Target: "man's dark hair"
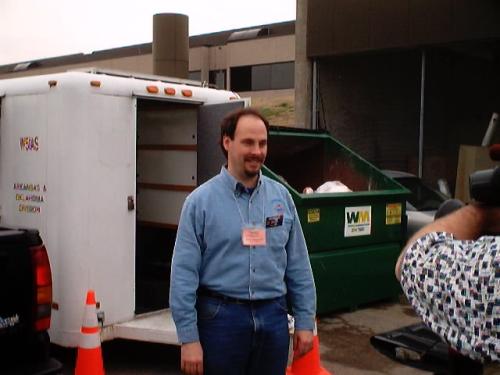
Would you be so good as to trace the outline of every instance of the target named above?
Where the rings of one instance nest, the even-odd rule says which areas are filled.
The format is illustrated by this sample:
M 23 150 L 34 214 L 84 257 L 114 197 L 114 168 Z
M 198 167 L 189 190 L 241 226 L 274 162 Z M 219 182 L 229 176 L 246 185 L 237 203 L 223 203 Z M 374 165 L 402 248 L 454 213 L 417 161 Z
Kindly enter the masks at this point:
M 236 129 L 237 124 L 240 118 L 248 115 L 256 117 L 263 121 L 265 125 L 268 136 L 269 134 L 269 123 L 265 117 L 257 110 L 253 108 L 248 107 L 246 108 L 241 108 L 229 113 L 223 120 L 221 124 L 221 132 L 219 144 L 226 158 L 228 157 L 227 151 L 225 149 L 223 144 L 223 140 L 224 136 L 228 136 L 232 140 L 234 140 L 234 136 Z

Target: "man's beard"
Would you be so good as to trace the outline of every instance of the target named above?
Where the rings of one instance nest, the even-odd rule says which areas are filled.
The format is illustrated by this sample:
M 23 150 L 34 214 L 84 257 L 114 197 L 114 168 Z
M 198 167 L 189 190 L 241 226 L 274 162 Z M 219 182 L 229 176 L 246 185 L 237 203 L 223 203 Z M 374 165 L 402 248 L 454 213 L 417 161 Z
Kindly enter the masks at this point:
M 245 175 L 250 178 L 252 178 L 258 175 L 264 162 L 265 158 L 257 157 L 249 157 L 244 159 L 245 162 L 250 162 L 255 161 L 261 164 L 260 165 L 257 169 L 258 170 L 249 170 L 245 168 L 244 171 Z
M 259 175 L 260 169 L 260 168 L 256 171 L 249 171 L 245 169 L 244 172 L 246 177 L 251 178 L 255 177 L 255 176 Z

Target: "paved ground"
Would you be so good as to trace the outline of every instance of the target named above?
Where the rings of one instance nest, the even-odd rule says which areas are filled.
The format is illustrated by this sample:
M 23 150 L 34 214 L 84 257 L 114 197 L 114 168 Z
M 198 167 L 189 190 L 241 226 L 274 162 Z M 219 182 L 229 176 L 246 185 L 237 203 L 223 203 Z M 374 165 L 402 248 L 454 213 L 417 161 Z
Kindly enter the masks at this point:
M 369 340 L 372 335 L 419 322 L 408 305 L 404 305 L 397 303 L 385 303 L 374 305 L 351 312 L 331 314 L 320 318 L 318 322 L 318 331 L 320 342 L 320 349 L 322 366 L 333 374 L 338 375 L 377 375 L 381 374 L 396 375 L 423 375 L 428 373 L 404 366 L 392 361 L 379 353 L 371 347 Z M 179 351 L 178 347 L 128 341 L 116 341 L 103 344 L 104 362 L 107 375 L 115 374 L 128 375 L 138 374 L 143 375 L 180 375 L 179 366 Z M 74 351 L 56 349 L 53 355 L 64 363 L 64 375 L 74 373 Z
M 420 322 L 409 306 L 396 303 L 375 304 L 369 307 L 350 312 L 339 314 L 334 314 L 321 318 L 318 325 L 321 358 L 323 367 L 336 375 L 352 375 L 357 374 L 376 375 L 380 374 L 417 375 L 429 374 L 429 373 L 400 365 L 377 352 L 371 345 L 369 341 L 372 335 Z

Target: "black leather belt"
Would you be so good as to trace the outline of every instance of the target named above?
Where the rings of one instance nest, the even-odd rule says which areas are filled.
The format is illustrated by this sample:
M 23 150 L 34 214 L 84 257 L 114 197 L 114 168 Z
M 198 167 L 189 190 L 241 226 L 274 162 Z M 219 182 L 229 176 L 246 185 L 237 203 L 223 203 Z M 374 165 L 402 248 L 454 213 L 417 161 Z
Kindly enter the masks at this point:
M 228 296 L 222 294 L 205 288 L 199 288 L 197 292 L 198 296 L 204 296 L 209 297 L 228 303 L 237 304 L 252 305 L 257 305 L 269 303 L 277 300 L 282 297 L 267 299 L 261 299 L 255 300 L 241 299 Z

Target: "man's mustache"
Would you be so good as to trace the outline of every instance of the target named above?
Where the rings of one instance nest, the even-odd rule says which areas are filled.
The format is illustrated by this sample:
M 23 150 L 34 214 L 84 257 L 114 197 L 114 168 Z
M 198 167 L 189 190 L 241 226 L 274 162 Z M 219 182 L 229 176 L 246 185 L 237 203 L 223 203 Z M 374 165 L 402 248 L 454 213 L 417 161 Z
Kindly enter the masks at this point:
M 257 162 L 264 163 L 265 158 L 264 157 L 254 156 L 244 157 L 244 161 L 249 162 L 255 161 Z

